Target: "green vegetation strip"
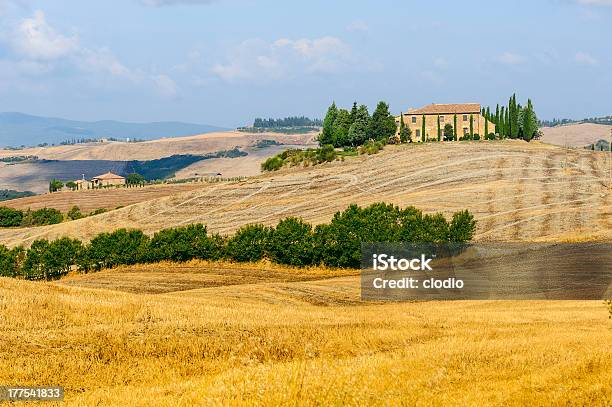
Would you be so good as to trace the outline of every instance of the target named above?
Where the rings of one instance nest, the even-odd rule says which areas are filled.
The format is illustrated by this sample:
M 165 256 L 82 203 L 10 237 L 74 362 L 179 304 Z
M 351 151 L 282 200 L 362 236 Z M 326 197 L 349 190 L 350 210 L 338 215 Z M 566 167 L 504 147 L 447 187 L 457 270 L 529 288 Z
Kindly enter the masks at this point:
M 0 275 L 35 280 L 45 280 L 58 278 L 74 269 L 87 272 L 124 265 L 165 261 L 185 262 L 193 259 L 212 260 L 227 259 L 239 262 L 255 262 L 266 258 L 278 264 L 297 266 L 323 265 L 332 267 L 359 268 L 361 257 L 361 242 L 401 242 L 424 243 L 463 242 L 470 241 L 476 228 L 474 218 L 467 210 L 455 213 L 449 222 L 441 213 L 428 215 L 413 207 L 402 208 L 384 203 L 377 203 L 365 208 L 353 204 L 344 211 L 336 213 L 330 223 L 313 226 L 299 218 L 291 217 L 282 220 L 274 227 L 257 224 L 244 226 L 231 236 L 225 237 L 207 232 L 206 226 L 199 224 L 161 230 L 150 237 L 139 230 L 118 229 L 114 232 L 100 234 L 88 243 L 66 237 L 53 241 L 43 239 L 35 240 L 28 249 L 21 247 L 10 249 L 0 245 Z

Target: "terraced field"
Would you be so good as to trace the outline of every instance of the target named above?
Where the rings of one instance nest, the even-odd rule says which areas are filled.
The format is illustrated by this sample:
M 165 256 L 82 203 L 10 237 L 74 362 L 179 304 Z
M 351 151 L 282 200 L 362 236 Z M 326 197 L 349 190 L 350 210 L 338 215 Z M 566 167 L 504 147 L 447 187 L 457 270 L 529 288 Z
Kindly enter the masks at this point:
M 427 212 L 439 211 L 447 214 L 467 208 L 471 210 L 478 221 L 476 240 L 553 240 L 612 239 L 612 199 L 607 183 L 608 157 L 605 153 L 566 149 L 540 143 L 506 142 L 457 143 L 390 146 L 377 155 L 350 158 L 344 161 L 307 168 L 293 168 L 248 179 L 242 182 L 209 184 L 193 190 L 136 204 L 101 215 L 69 223 L 40 228 L 5 230 L 0 231 L 0 242 L 12 245 L 29 242 L 38 237 L 54 238 L 65 235 L 88 239 L 101 232 L 123 227 L 140 228 L 150 233 L 163 228 L 200 222 L 208 225 L 210 230 L 227 234 L 246 224 L 257 222 L 272 224 L 286 216 L 299 216 L 313 223 L 327 222 L 336 211 L 342 210 L 352 203 L 364 205 L 381 200 L 404 206 L 413 205 Z

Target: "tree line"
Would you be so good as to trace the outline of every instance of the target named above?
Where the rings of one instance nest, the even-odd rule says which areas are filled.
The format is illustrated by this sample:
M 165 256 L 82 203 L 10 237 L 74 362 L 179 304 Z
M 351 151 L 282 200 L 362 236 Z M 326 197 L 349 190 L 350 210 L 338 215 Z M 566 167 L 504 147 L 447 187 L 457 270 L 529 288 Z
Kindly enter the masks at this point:
M 319 127 L 322 125 L 322 121 L 319 119 L 311 119 L 307 117 L 303 116 L 294 116 L 290 117 L 276 119 L 270 118 L 269 119 L 257 118 L 254 121 L 253 128 L 274 128 L 297 127 Z
M 501 138 L 520 139 L 527 141 L 531 140 L 538 135 L 539 126 L 539 122 L 532 103 L 531 99 L 527 99 L 527 103 L 524 107 L 519 103 L 517 103 L 516 94 L 513 94 L 509 99 L 508 104 L 504 106 L 497 105 L 494 113 L 489 107 L 482 109 L 482 115 L 489 121 L 495 124 L 497 132 Z M 489 127 L 486 121 L 485 126 Z M 485 134 L 489 135 L 486 129 Z
M 44 208 L 32 211 L 29 209 L 26 211 L 5 207 L 0 207 L 0 228 L 42 226 L 61 223 L 66 219 L 71 220 L 75 220 L 90 216 L 94 216 L 106 212 L 106 209 L 101 208 L 88 213 L 82 213 L 78 206 L 74 206 L 65 215 L 60 211 L 53 208 Z
M 335 147 L 354 147 L 361 146 L 369 140 L 385 143 L 391 138 L 395 136 L 397 128 L 395 121 L 395 117 L 389 112 L 389 105 L 385 102 L 381 100 L 378 104 L 373 114 L 370 116 L 367 106 L 363 105 L 358 106 L 357 102 L 354 103 L 350 111 L 346 109 L 338 108 L 334 102 L 328 109 L 324 119 L 322 131 L 319 137 L 319 143 L 321 146 L 326 145 L 331 145 Z
M 226 259 L 238 262 L 256 262 L 266 258 L 278 264 L 294 266 L 324 265 L 334 267 L 359 268 L 361 260 L 361 244 L 365 242 L 400 242 L 423 243 L 466 242 L 471 239 L 475 230 L 475 220 L 469 211 L 456 212 L 449 221 L 441 214 L 426 214 L 412 206 L 404 208 L 384 203 L 376 203 L 364 208 L 354 205 L 341 212 L 337 212 L 329 223 L 313 226 L 300 218 L 290 217 L 280 220 L 275 227 L 253 224 L 242 227 L 234 234 L 226 237 L 208 233 L 206 226 L 198 224 L 161 230 L 150 237 L 139 230 L 120 229 L 110 233 L 99 234 L 88 243 L 66 237 L 52 241 L 38 239 L 27 249 L 20 247 L 12 249 L 0 245 L 0 275 L 35 280 L 55 279 L 75 269 L 84 272 L 97 271 L 118 266 L 165 261 L 184 262 L 194 259 L 213 260 Z

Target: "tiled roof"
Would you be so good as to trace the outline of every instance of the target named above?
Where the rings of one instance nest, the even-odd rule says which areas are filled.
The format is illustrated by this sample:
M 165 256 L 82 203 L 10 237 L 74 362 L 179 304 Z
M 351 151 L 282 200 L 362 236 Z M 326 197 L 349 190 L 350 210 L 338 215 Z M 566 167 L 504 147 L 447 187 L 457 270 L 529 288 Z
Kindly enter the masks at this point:
M 431 104 L 418 109 L 413 109 L 404 114 L 457 114 L 476 113 L 480 113 L 480 104 L 476 103 L 464 103 L 462 104 Z
M 124 177 L 114 174 L 110 172 L 106 172 L 108 173 L 98 176 L 97 176 L 92 179 L 99 180 L 105 180 L 120 179 L 124 179 Z

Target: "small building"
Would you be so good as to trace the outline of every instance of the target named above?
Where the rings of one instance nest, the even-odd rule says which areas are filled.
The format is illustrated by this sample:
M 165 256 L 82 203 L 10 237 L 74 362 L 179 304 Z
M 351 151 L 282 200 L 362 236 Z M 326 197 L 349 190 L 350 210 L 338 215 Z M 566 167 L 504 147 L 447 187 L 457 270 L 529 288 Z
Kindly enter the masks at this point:
M 108 186 L 125 185 L 126 181 L 125 177 L 120 176 L 113 173 L 109 171 L 109 172 L 92 178 L 92 181 L 91 181 L 93 188 L 103 187 Z
M 404 120 L 404 124 L 412 130 L 412 141 L 417 142 L 425 140 L 438 139 L 438 118 L 440 121 L 440 131 L 443 137 L 444 128 L 446 124 L 451 124 L 455 128 L 455 115 L 456 117 L 456 133 L 458 138 L 470 134 L 470 130 L 482 138 L 485 136 L 485 119 L 481 112 L 481 105 L 477 103 L 463 103 L 459 104 L 431 104 L 418 109 L 409 109 L 406 113 L 402 113 Z M 495 133 L 496 129 L 494 123 L 488 121 L 488 133 Z M 399 127 L 401 116 L 397 116 L 396 121 Z M 425 120 L 425 134 L 422 134 L 423 130 L 423 120 Z

